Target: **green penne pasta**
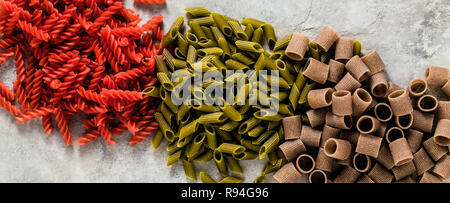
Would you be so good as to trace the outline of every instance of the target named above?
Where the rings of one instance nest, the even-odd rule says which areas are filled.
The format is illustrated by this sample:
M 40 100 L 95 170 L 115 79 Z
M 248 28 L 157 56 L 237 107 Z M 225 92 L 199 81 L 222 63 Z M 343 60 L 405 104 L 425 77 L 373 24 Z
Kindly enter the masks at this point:
M 161 130 L 158 130 L 154 136 L 153 137 L 151 143 L 154 150 L 158 149 L 161 144 L 164 137 L 164 136 Z
M 294 114 L 294 112 L 291 106 L 291 105 L 284 104 L 280 104 L 279 107 L 279 113 L 283 115 L 289 116 L 293 116 Z
M 172 59 L 172 64 L 174 65 L 175 69 L 183 69 L 187 68 L 187 64 L 186 61 L 181 60 L 177 59 Z
M 255 42 L 239 40 L 238 39 L 235 43 L 236 47 L 240 50 L 241 50 L 249 52 L 253 52 L 260 53 L 264 52 L 264 51 L 263 47 L 259 44 Z
M 219 106 L 219 107 L 222 111 L 230 120 L 235 121 L 242 121 L 243 118 L 242 117 L 241 113 L 238 112 L 233 106 L 229 105 L 222 105 L 224 106 Z
M 316 43 L 312 42 L 309 42 L 309 51 L 311 56 L 315 59 L 320 61 L 321 59 L 319 51 L 319 49 Z
M 217 47 L 218 45 L 215 41 L 210 39 L 205 39 L 207 40 L 203 40 L 199 41 L 198 45 L 201 47 L 206 48 L 213 47 Z
M 219 71 L 220 71 L 223 75 L 224 73 L 227 69 L 226 65 L 224 64 L 218 56 L 216 56 L 212 58 L 211 61 L 215 67 L 217 67 Z M 225 57 L 225 52 L 224 55 Z
M 207 173 L 202 171 L 201 173 L 200 171 L 200 179 L 202 182 L 203 183 L 217 183 L 215 180 L 210 177 Z
M 271 121 L 280 121 L 282 118 L 283 120 L 283 116 L 275 112 L 273 112 L 266 110 L 261 110 L 254 113 L 254 117 L 260 120 Z
M 291 85 L 282 77 L 278 77 L 278 81 L 276 80 L 277 78 L 274 78 L 275 85 L 277 81 L 278 83 L 279 88 L 286 89 L 290 89 L 291 87 Z M 267 83 L 270 85 L 272 85 L 272 77 L 268 75 L 267 78 Z
M 241 23 L 246 26 L 250 24 L 251 25 L 255 28 L 259 28 L 263 26 L 263 25 L 267 23 L 264 22 L 253 18 L 248 17 L 244 19 Z
M 177 47 L 179 51 L 182 56 L 186 57 L 187 53 L 187 48 L 188 50 L 189 43 L 180 32 L 179 34 L 178 32 L 177 37 L 177 46 L 179 47 Z
M 225 16 L 223 16 L 225 20 L 226 21 L 228 21 L 226 22 L 231 21 L 239 23 L 239 20 L 236 19 L 228 16 L 223 15 Z
M 255 71 L 257 72 L 264 69 L 266 66 L 265 62 L 265 58 L 264 54 L 260 54 L 260 55 L 254 66 Z
M 211 14 L 215 22 L 215 23 L 223 34 L 228 37 L 231 37 L 233 33 L 233 31 L 231 27 L 227 22 L 223 16 L 217 13 L 213 13 Z
M 186 120 L 188 119 L 186 119 L 186 115 L 189 115 L 189 110 L 190 112 L 191 107 L 187 105 L 181 105 L 179 108 L 179 110 L 177 114 L 176 115 L 177 124 L 180 124 L 181 121 Z M 189 116 L 187 116 L 187 117 L 191 117 Z
M 289 71 L 287 67 L 287 65 L 283 60 L 279 60 L 279 59 L 275 61 L 277 68 L 279 71 L 280 76 L 284 79 L 285 79 L 288 84 L 291 85 L 294 83 L 295 78 Z
M 216 129 L 209 125 L 203 125 L 205 130 L 207 143 L 208 147 L 209 148 L 213 150 L 217 148 L 217 139 L 215 130 Z
M 268 163 L 264 168 L 262 174 L 266 175 L 279 170 L 283 164 L 283 160 L 282 159 L 278 159 L 276 163 L 275 164 L 271 164 L 269 161 Z
M 237 53 L 232 55 L 232 59 L 236 60 L 248 66 L 251 65 L 255 64 L 255 60 L 254 62 L 253 60 L 242 53 Z
M 221 183 L 240 183 L 244 182 L 244 180 L 240 178 L 237 178 L 229 176 L 230 177 L 226 177 L 224 178 L 220 181 L 218 182 Z
M 172 25 L 170 29 L 178 28 L 176 30 L 179 32 L 184 30 L 184 16 L 179 16 L 179 18 L 178 16 Z
M 195 48 L 199 48 L 199 40 L 197 36 L 195 34 L 187 32 L 185 35 L 186 39 L 189 43 L 191 45 Z
M 215 37 L 210 28 L 205 26 L 201 26 L 201 27 L 203 31 L 207 37 L 209 39 L 213 41 L 215 41 Z
M 266 129 L 264 126 L 258 126 L 254 128 L 247 132 L 247 135 L 250 137 L 255 138 L 262 134 Z
M 176 147 L 181 149 L 182 148 L 183 148 L 189 144 L 193 140 L 194 136 L 192 135 L 182 138 L 180 138 L 176 143 Z
M 171 142 L 173 141 L 175 137 L 175 133 L 173 131 L 170 126 L 164 118 L 164 116 L 160 113 L 156 112 L 155 115 L 155 120 L 158 122 L 160 130 L 161 130 L 164 136 L 167 140 Z
M 278 50 L 280 51 L 273 52 L 270 56 L 269 58 L 273 60 L 279 60 L 277 59 L 283 60 L 285 57 L 285 50 Z
M 175 116 L 168 108 L 164 103 L 161 103 L 161 106 L 160 111 L 169 125 L 170 126 L 172 126 L 176 124 L 176 120 Z
M 279 159 L 277 155 L 277 153 L 274 149 L 274 151 L 270 152 L 268 155 L 269 162 L 273 165 L 276 164 L 276 163 L 278 160 Z
M 237 160 L 254 160 L 258 158 L 258 153 L 256 152 L 249 151 L 245 151 L 245 152 L 238 154 L 233 154 L 233 158 Z
M 156 67 L 158 71 L 158 72 L 162 72 L 168 74 L 166 75 L 171 76 L 171 72 L 169 71 L 165 62 L 161 55 L 156 55 L 154 56 L 155 58 Z
M 199 124 L 209 124 L 222 123 L 226 121 L 227 119 L 227 118 L 223 112 L 216 112 L 214 113 L 204 114 L 199 117 L 198 120 Z
M 252 141 L 252 144 L 257 145 L 258 145 L 258 146 L 263 144 L 270 136 L 274 134 L 274 131 L 267 131 L 265 132 L 259 136 L 256 140 Z
M 281 125 L 281 122 L 279 121 L 269 121 L 267 124 L 267 129 L 269 130 L 273 130 L 277 128 Z
M 248 39 L 248 37 L 244 30 L 241 26 L 239 22 L 232 21 L 228 21 L 228 23 L 231 27 L 237 40 L 242 40 L 247 41 Z
M 261 123 L 261 120 L 258 119 L 254 117 L 252 117 L 244 122 L 239 126 L 238 133 L 241 134 L 247 133 L 249 131 Z
M 189 25 L 192 31 L 197 37 L 200 41 L 204 40 L 208 40 L 207 36 L 206 35 L 200 25 L 195 21 L 189 21 Z
M 227 132 L 230 132 L 237 128 L 240 124 L 239 122 L 231 121 L 229 121 L 218 127 L 219 129 Z
M 209 113 L 213 113 L 217 111 L 216 107 L 208 105 L 202 104 L 203 105 L 193 106 L 192 107 L 192 108 L 198 111 Z
M 185 56 L 183 56 L 183 55 L 180 51 L 178 47 L 177 46 L 174 50 L 174 56 L 176 59 L 185 60 Z
M 182 162 L 183 162 L 183 166 L 186 177 L 194 181 L 198 181 L 197 180 L 195 169 L 195 165 L 193 163 L 183 159 Z
M 208 162 L 213 159 L 213 151 L 209 150 L 205 152 L 197 157 L 194 161 L 201 162 Z
M 253 183 L 265 183 L 265 176 L 263 175 L 261 175 L 257 177 L 253 180 Z
M 361 56 L 361 52 L 362 46 L 360 42 L 361 41 L 356 40 L 354 41 L 353 50 L 353 54 L 356 56 Z
M 253 35 L 254 29 L 254 27 L 250 24 L 248 24 L 245 29 L 246 30 L 244 30 L 248 38 L 247 39 L 247 40 L 251 40 Z
M 217 167 L 220 174 L 225 175 L 225 176 L 228 175 L 228 170 L 224 156 L 217 148 L 215 151 L 214 149 L 213 157 Z
M 143 90 L 143 94 L 144 94 L 151 97 L 156 98 L 160 98 L 160 91 L 158 87 L 152 86 L 150 87 L 149 87 Z
M 204 16 L 206 17 L 202 17 L 191 19 L 190 20 L 190 21 L 194 21 L 198 23 L 201 26 L 210 26 L 214 24 L 214 19 L 210 16 Z
M 270 49 L 273 50 L 275 45 L 277 41 L 277 40 L 276 36 L 275 31 L 272 25 L 265 23 L 262 27 L 264 31 L 265 37 L 267 39 L 267 43 Z
M 239 113 L 244 114 L 248 111 L 251 107 L 248 102 L 246 104 L 242 106 L 238 109 Z
M 240 141 L 241 145 L 242 145 L 247 149 L 255 152 L 259 152 L 259 149 L 260 147 L 256 145 L 252 144 L 252 141 L 247 139 L 241 139 Z
M 176 138 L 175 140 L 168 145 L 167 144 L 166 151 L 170 153 L 174 153 L 180 149 L 182 149 L 177 146 L 178 141 Z
M 281 50 L 286 49 L 293 35 L 294 34 L 290 34 L 277 41 L 275 45 L 274 46 L 273 51 L 275 52 Z
M 264 32 L 262 28 L 257 28 L 253 33 L 252 39 L 251 41 L 259 44 L 263 44 L 262 43 L 264 36 Z
M 193 161 L 203 154 L 207 149 L 204 145 L 201 145 L 200 149 L 196 150 L 198 151 L 190 150 L 190 147 L 191 149 L 193 143 L 190 143 L 192 144 L 188 146 L 186 150 L 186 156 L 188 159 L 188 161 Z
M 280 136 L 279 138 L 278 132 L 274 134 L 267 140 L 265 142 L 261 147 L 259 153 L 259 158 L 262 159 L 266 157 L 270 152 L 274 150 L 277 145 L 278 145 L 280 141 Z
M 245 70 L 243 71 L 250 69 L 248 66 L 238 61 L 232 59 L 228 59 L 230 60 L 225 61 L 226 66 L 231 69 L 236 70 Z
M 278 129 L 279 140 L 284 140 L 284 128 L 281 127 L 279 128 Z
M 199 126 L 198 120 L 199 119 L 195 120 L 181 128 L 179 132 L 180 132 L 179 140 L 180 139 L 182 139 L 193 134 L 198 130 Z
M 210 48 L 206 48 L 197 50 L 197 53 L 199 57 L 204 57 L 208 55 L 212 55 L 221 56 L 223 54 L 223 50 L 221 48 L 217 47 L 212 47 Z
M 240 145 L 233 144 L 229 143 L 222 143 L 218 148 L 217 146 L 217 150 L 223 153 L 230 154 L 239 154 L 245 151 L 246 149 L 246 148 Z
M 220 40 L 218 39 L 224 39 L 226 40 L 225 36 L 223 34 L 220 30 L 219 28 L 213 26 L 212 25 L 211 30 L 217 42 L 218 41 Z
M 163 72 L 158 72 L 157 74 L 157 78 L 158 80 L 161 84 L 164 89 L 168 91 L 173 91 L 174 87 L 174 85 L 167 74 Z
M 174 60 L 172 59 L 175 59 L 167 49 L 163 49 L 163 55 L 167 64 L 168 64 L 171 70 L 171 71 L 175 71 L 175 67 L 172 61 Z
M 198 155 L 201 150 L 200 150 L 203 146 L 204 142 L 206 138 L 206 137 L 205 133 L 201 133 L 194 137 L 194 138 L 192 142 L 189 146 L 189 147 L 186 151 L 186 156 L 189 158 L 187 159 L 191 159 Z
M 216 134 L 220 136 L 221 137 L 223 141 L 229 141 L 233 140 L 233 137 L 227 132 L 223 130 L 217 129 L 216 130 Z
M 327 52 L 325 53 L 320 56 L 321 58 L 321 60 L 319 60 L 323 63 L 327 63 L 326 64 L 328 63 L 331 56 L 331 52 Z
M 194 67 L 194 63 L 196 62 L 197 58 L 197 52 L 194 46 L 190 45 L 189 46 L 186 58 L 186 63 L 187 67 L 193 69 Z
M 178 107 L 174 104 L 173 103 L 171 98 L 170 93 L 166 92 L 168 91 L 164 89 L 161 89 L 160 92 L 160 97 L 162 100 L 172 112 L 176 114 L 177 112 L 178 114 Z
M 218 40 L 218 45 L 223 51 L 223 55 L 221 55 L 225 58 L 223 59 L 227 59 L 231 58 L 231 51 L 228 43 L 225 38 L 221 38 L 219 39 Z
M 299 71 L 299 72 L 295 81 L 294 85 L 293 85 L 289 94 L 289 98 L 290 104 L 291 104 L 294 111 L 296 110 L 299 98 L 300 98 L 301 92 L 303 90 L 303 86 L 304 86 L 306 82 L 306 78 L 304 76 L 302 71 Z
M 180 160 L 182 151 L 180 150 L 178 150 L 178 151 L 170 155 L 169 156 L 167 160 L 166 166 L 168 166 L 172 165 Z
M 224 155 L 226 161 L 229 168 L 230 168 L 231 172 L 238 174 L 243 174 L 243 171 L 238 161 L 233 158 L 232 156 Z
M 176 27 L 172 27 L 164 37 L 161 42 L 161 46 L 164 48 L 171 44 L 177 40 L 177 38 L 179 31 L 179 27 L 175 26 Z
M 187 18 L 195 18 L 208 16 L 212 13 L 210 11 L 203 7 L 190 7 L 192 8 L 187 8 L 183 9 L 188 13 L 185 14 L 189 17 Z
M 237 53 L 237 48 L 235 44 L 233 43 L 231 43 L 227 41 L 230 48 L 231 54 L 233 54 Z
M 307 96 L 310 90 L 311 90 L 315 87 L 316 83 L 314 82 L 307 82 L 304 87 L 302 91 L 301 92 L 300 99 L 299 97 L 298 104 L 303 104 L 307 103 Z

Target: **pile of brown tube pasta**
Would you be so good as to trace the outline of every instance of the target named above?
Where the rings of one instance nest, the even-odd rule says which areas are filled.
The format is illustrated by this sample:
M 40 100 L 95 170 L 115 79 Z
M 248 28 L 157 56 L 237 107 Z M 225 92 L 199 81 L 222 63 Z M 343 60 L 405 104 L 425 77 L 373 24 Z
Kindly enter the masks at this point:
M 430 88 L 438 89 L 450 98 L 450 69 L 432 66 L 426 68 L 425 77 L 411 81 L 408 89 L 404 89 L 386 79 L 384 62 L 375 50 L 365 54 L 354 55 L 354 39 L 340 37 L 338 33 L 326 26 L 313 41 L 323 53 L 334 49 L 334 57 L 326 64 L 312 58 L 308 58 L 303 70 L 304 77 L 322 85 L 308 93 L 308 105 L 312 108 L 304 114 L 284 118 L 282 122 L 285 130 L 285 141 L 278 147 L 287 161 L 273 176 L 276 181 L 282 183 L 296 183 L 301 176 L 307 176 L 309 183 L 389 183 L 393 182 L 408 183 L 440 183 L 450 178 L 450 101 L 439 101 L 436 95 L 431 94 Z M 301 60 L 308 49 L 309 38 L 299 33 L 294 33 L 286 51 L 286 56 L 293 60 Z

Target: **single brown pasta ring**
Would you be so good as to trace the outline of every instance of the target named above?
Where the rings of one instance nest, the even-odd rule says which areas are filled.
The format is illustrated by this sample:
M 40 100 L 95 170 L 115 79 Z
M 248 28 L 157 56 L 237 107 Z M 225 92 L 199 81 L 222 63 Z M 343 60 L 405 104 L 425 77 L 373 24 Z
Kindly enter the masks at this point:
M 297 170 L 304 174 L 307 174 L 313 171 L 315 167 L 315 161 L 313 157 L 307 154 L 303 154 L 297 157 L 295 164 L 296 162 L 296 166 Z
M 371 169 L 372 161 L 370 157 L 366 155 L 362 154 L 356 153 L 354 157 L 353 158 L 353 168 L 357 170 L 358 172 L 363 173 L 367 172 Z
M 311 172 L 308 178 L 308 182 L 311 183 L 318 184 L 322 183 L 327 183 L 327 176 L 325 172 L 321 170 L 315 170 Z
M 434 66 L 430 66 L 426 68 L 425 77 L 425 78 L 427 82 L 430 86 L 436 86 L 440 88 L 444 86 L 446 84 L 450 77 L 450 70 L 446 68 Z
M 353 113 L 353 109 L 352 96 L 350 92 L 346 90 L 339 90 L 341 91 L 336 91 L 332 93 L 332 110 L 333 114 L 340 116 L 345 116 L 354 114 Z
M 285 51 L 286 56 L 291 59 L 295 61 L 299 61 L 303 60 L 305 54 L 308 48 L 309 38 L 305 35 L 300 33 L 294 32 L 296 33 L 293 33 L 292 37 Z
M 373 96 L 381 98 L 382 97 L 386 95 L 388 88 L 388 84 L 385 73 L 384 72 L 380 72 L 375 74 L 370 77 L 370 89 Z
M 360 117 L 357 122 L 357 130 L 362 134 L 371 134 L 375 132 L 379 129 L 380 125 L 380 121 L 375 118 L 374 117 L 365 115 Z
M 450 120 L 448 119 L 443 119 L 439 120 L 434 134 L 433 139 L 435 143 L 441 146 L 448 147 L 450 147 Z
M 317 36 L 314 41 L 318 46 L 320 49 L 326 52 L 327 52 L 338 39 L 340 35 L 336 32 L 330 27 L 329 26 L 325 26 Z
M 409 85 L 408 88 L 409 95 L 414 98 L 416 98 L 420 97 L 424 95 L 428 89 L 428 85 L 426 81 L 423 79 L 417 79 L 419 78 L 412 80 Z
M 307 97 L 308 103 L 313 109 L 318 109 L 330 106 L 332 102 L 332 96 L 333 90 L 330 88 L 323 88 L 325 89 L 320 89 L 312 90 L 309 92 Z
M 346 62 L 353 57 L 353 46 L 354 42 L 353 39 L 349 38 L 339 38 L 336 43 L 335 58 L 335 60 L 343 62 Z
M 389 95 L 388 98 L 389 102 L 395 116 L 401 116 L 409 114 L 413 112 L 413 108 L 411 104 L 411 101 L 408 94 L 403 90 L 397 90 Z
M 435 111 L 438 107 L 439 106 L 439 102 L 435 96 L 431 95 L 424 95 L 420 97 L 417 102 L 417 107 L 420 111 L 425 112 L 431 112 Z
M 395 122 L 398 127 L 404 130 L 406 130 L 412 127 L 412 126 L 414 122 L 414 118 L 415 120 L 413 113 L 412 113 L 401 116 L 395 116 Z
M 327 140 L 324 147 L 325 153 L 328 156 L 339 160 L 343 160 L 347 159 L 350 155 L 352 150 L 352 146 L 351 143 L 345 140 L 339 139 L 331 138 Z

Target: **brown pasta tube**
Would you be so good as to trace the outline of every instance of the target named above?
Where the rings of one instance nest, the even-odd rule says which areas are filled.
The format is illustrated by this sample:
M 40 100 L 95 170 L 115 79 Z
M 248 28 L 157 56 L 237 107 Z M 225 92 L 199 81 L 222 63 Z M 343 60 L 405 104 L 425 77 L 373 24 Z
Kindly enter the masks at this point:
M 334 89 L 337 91 L 342 90 L 346 90 L 352 92 L 352 93 L 357 89 L 361 87 L 361 83 L 357 80 L 349 73 L 348 73 L 335 85 Z
M 374 112 L 377 119 L 382 122 L 388 122 L 392 119 L 393 115 L 393 113 L 392 109 L 389 104 L 383 103 L 378 103 L 374 108 Z
M 353 57 L 353 46 L 354 42 L 353 39 L 349 38 L 339 38 L 337 41 L 336 45 L 335 56 L 335 60 L 341 61 L 342 62 L 346 62 Z
M 395 116 L 395 121 L 396 125 L 402 129 L 406 130 L 407 129 L 411 128 L 413 124 L 415 118 L 412 113 L 401 116 Z
M 403 90 L 397 90 L 389 95 L 388 98 L 389 102 L 395 116 L 401 116 L 409 114 L 413 112 L 413 108 L 411 104 L 411 101 L 407 93 Z
M 338 138 L 341 132 L 341 129 L 336 128 L 326 125 L 325 124 L 323 128 L 322 135 L 320 145 L 320 147 L 324 147 L 325 142 L 329 139 L 332 138 Z
M 372 161 L 370 157 L 366 155 L 357 153 L 353 158 L 353 166 L 358 172 L 363 173 L 367 172 L 371 169 Z
M 347 159 L 350 155 L 352 150 L 352 146 L 351 143 L 345 140 L 333 138 L 331 138 L 327 140 L 324 147 L 325 153 L 328 156 L 339 160 L 343 160 Z
M 366 65 L 367 65 L 370 70 L 370 75 L 373 75 L 384 70 L 385 69 L 385 65 L 378 53 L 374 50 L 373 50 L 361 58 Z
M 431 158 L 436 162 L 440 159 L 448 152 L 448 148 L 446 147 L 441 146 L 435 143 L 434 139 L 432 138 L 429 139 L 423 142 L 423 146 L 426 151 Z
M 369 92 L 368 93 L 365 89 L 359 88 L 357 89 L 356 89 L 352 96 L 352 107 L 353 111 L 352 115 L 356 117 L 358 117 L 362 115 L 368 108 L 372 102 L 373 101 L 372 97 Z
M 392 93 L 398 90 L 402 90 L 402 88 L 396 84 L 391 82 L 388 82 L 388 89 L 385 96 L 384 95 L 383 99 L 387 100 L 388 96 Z
M 368 175 L 364 174 L 362 174 L 356 182 L 357 183 L 375 183 Z
M 411 127 L 417 130 L 427 133 L 431 133 L 433 128 L 434 120 L 435 115 L 434 114 L 419 112 L 421 111 L 414 110 L 412 115 L 413 117 L 413 123 Z
M 359 132 L 351 130 L 342 130 L 340 134 L 339 139 L 343 139 L 348 141 L 353 145 L 357 145 L 359 138 L 361 134 Z
M 434 175 L 428 172 L 425 172 L 419 182 L 420 183 L 441 183 L 444 181 L 439 177 Z
M 352 151 L 350 155 L 347 159 L 343 160 L 336 160 L 335 164 L 336 163 L 338 165 L 346 166 L 351 167 L 353 167 L 353 164 L 354 150 L 352 145 Z
M 377 183 L 391 183 L 393 179 L 394 178 L 392 174 L 382 166 L 380 164 L 376 163 L 372 169 L 368 174 L 368 175 L 371 179 Z
M 301 136 L 300 138 L 303 143 L 307 146 L 314 147 L 319 147 L 320 145 L 321 138 L 322 134 L 322 131 L 319 131 L 312 128 L 308 126 L 304 125 L 302 128 Z
M 320 109 L 312 109 L 307 111 L 306 114 L 308 118 L 310 125 L 314 128 L 323 125 L 325 122 L 326 113 L 328 112 L 328 108 L 324 108 Z
M 277 171 L 273 176 L 273 177 L 277 182 L 282 183 L 293 183 L 297 181 L 301 176 L 300 172 L 296 169 L 295 165 L 291 162 L 286 164 Z
M 405 138 L 401 138 L 389 143 L 389 146 L 391 153 L 395 166 L 400 166 L 405 164 L 413 160 L 413 156 L 411 150 L 407 141 Z
M 450 101 L 439 101 L 438 106 L 438 119 L 450 119 Z
M 402 179 L 413 174 L 416 170 L 414 163 L 411 161 L 407 163 L 402 165 L 403 166 L 397 166 L 392 169 L 392 172 L 394 176 L 397 181 Z
M 405 137 L 404 132 L 401 128 L 395 127 L 393 127 L 389 129 L 386 134 L 386 139 L 388 143 L 390 143 L 398 139 L 403 138 Z
M 293 140 L 287 141 L 280 145 L 279 148 L 288 162 L 293 161 L 296 157 L 305 152 L 306 152 L 306 148 L 302 141 L 299 139 L 295 140 Z
M 408 91 L 410 96 L 414 98 L 417 98 L 423 96 L 426 92 L 428 88 L 428 85 L 426 81 L 422 79 L 415 79 L 411 81 L 408 87 Z
M 408 176 L 408 177 L 402 179 L 396 182 L 397 183 L 403 183 L 407 184 L 411 183 L 415 183 L 417 182 L 410 177 L 412 176 Z
M 320 84 L 325 84 L 328 78 L 329 68 L 329 66 L 328 65 L 317 60 L 313 58 L 309 58 L 305 65 L 305 70 L 303 71 L 303 75 L 308 78 Z
M 359 137 L 356 149 L 356 152 L 362 154 L 367 155 L 372 157 L 377 158 L 379 153 L 383 138 L 366 134 L 361 134 Z
M 326 115 L 326 124 L 332 127 L 347 130 L 351 129 L 353 125 L 353 120 L 352 116 L 338 116 L 329 111 Z
M 450 120 L 448 119 L 443 119 L 439 120 L 434 134 L 433 139 L 435 143 L 441 146 L 445 146 L 450 147 Z
M 315 161 L 313 157 L 307 154 L 303 154 L 299 156 L 298 157 L 296 160 L 296 166 L 297 170 L 301 172 L 302 173 L 307 174 L 313 171 L 315 167 Z
M 331 58 L 328 64 L 329 66 L 328 82 L 329 81 L 333 83 L 338 83 L 341 79 L 343 75 L 345 68 L 345 64 L 342 63 L 334 60 L 332 59 Z
M 420 111 L 425 112 L 432 112 L 438 108 L 439 104 L 439 103 L 436 97 L 431 95 L 423 95 L 422 98 L 421 96 L 417 102 L 417 106 Z
M 339 36 L 339 34 L 333 30 L 333 29 L 328 26 L 325 26 L 322 30 L 317 36 L 314 41 L 318 46 L 319 48 L 325 52 L 329 52 L 328 51 L 334 43 L 338 40 Z
M 387 123 L 380 123 L 380 127 L 379 128 L 376 132 L 375 135 L 379 137 L 384 138 L 387 128 Z
M 430 66 L 426 68 L 425 77 L 425 78 L 427 82 L 430 86 L 436 86 L 441 88 L 442 87 L 446 84 L 450 76 L 450 70 L 446 68 L 434 66 Z
M 364 63 L 358 55 L 354 56 L 346 63 L 345 67 L 348 72 L 357 80 L 360 82 L 364 81 L 369 77 L 370 71 L 369 69 Z
M 350 92 L 346 90 L 339 90 L 341 91 L 337 91 L 332 94 L 332 110 L 333 114 L 340 116 L 352 115 L 353 111 L 352 104 L 352 97 Z
M 427 171 L 428 171 L 434 167 L 435 165 L 433 161 L 429 156 L 426 151 L 422 148 L 419 151 L 414 154 L 414 157 L 413 162 L 415 166 L 417 175 L 421 175 Z
M 424 136 L 424 133 L 421 132 L 413 129 L 408 129 L 407 135 L 406 136 L 407 140 L 412 152 L 414 153 L 418 151 L 422 144 L 422 140 Z
M 389 170 L 391 170 L 394 166 L 394 162 L 390 151 L 388 147 L 384 146 L 383 146 L 380 151 L 377 158 L 376 157 L 377 162 L 381 164 L 386 168 Z
M 322 148 L 320 148 L 317 156 L 315 162 L 316 169 L 322 170 L 328 172 L 332 172 L 333 168 L 334 159 L 330 157 L 329 157 L 325 154 L 325 150 Z
M 450 177 L 450 156 L 446 155 L 440 159 L 435 166 L 433 170 L 434 173 L 438 175 L 445 180 L 449 179 Z
M 293 116 L 289 117 L 283 118 L 282 122 L 285 135 L 284 134 L 285 140 L 290 140 L 299 139 L 301 134 L 302 125 L 301 120 L 301 116 Z
M 449 98 L 450 96 L 450 78 L 445 85 L 441 88 L 445 95 L 446 94 Z
M 375 132 L 379 129 L 380 125 L 380 121 L 375 118 L 374 117 L 365 115 L 365 116 L 360 117 L 357 122 L 357 130 L 362 134 L 371 134 Z
M 375 74 L 370 77 L 370 89 L 373 96 L 377 97 L 381 97 L 385 96 L 388 89 L 388 84 L 385 73 L 384 72 L 380 72 Z
M 307 97 L 308 99 L 308 104 L 314 109 L 318 109 L 330 106 L 332 102 L 332 96 L 333 90 L 330 88 L 323 88 L 325 89 L 320 89 L 312 90 L 309 92 Z
M 305 54 L 308 48 L 309 40 L 310 42 L 309 38 L 305 35 L 297 32 L 294 32 L 292 36 L 290 41 L 285 51 L 286 56 L 291 59 L 295 61 L 299 61 L 303 60 Z
M 315 170 L 311 172 L 308 179 L 309 183 L 320 184 L 327 183 L 327 176 L 325 172 L 321 170 Z
M 354 183 L 359 178 L 360 174 L 359 172 L 351 167 L 347 166 L 345 166 L 336 177 L 333 181 L 335 183 Z

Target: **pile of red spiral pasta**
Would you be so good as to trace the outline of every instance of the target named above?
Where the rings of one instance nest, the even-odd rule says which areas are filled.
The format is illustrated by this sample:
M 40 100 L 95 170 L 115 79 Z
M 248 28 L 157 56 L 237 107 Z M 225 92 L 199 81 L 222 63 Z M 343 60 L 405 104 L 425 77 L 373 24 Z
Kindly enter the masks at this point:
M 142 19 L 130 9 L 124 8 L 121 1 L 109 0 L 0 0 L 0 64 L 13 57 L 16 63 L 17 80 L 13 82 L 13 90 L 0 81 L 0 106 L 16 117 L 19 124 L 35 118 L 42 118 L 42 123 L 45 133 L 49 134 L 53 132 L 52 119 L 57 125 L 66 145 L 72 145 L 74 142 L 68 127 L 70 119 L 79 112 L 86 115 L 82 126 L 87 130 L 83 137 L 77 139 L 78 145 L 85 145 L 99 138 L 103 138 L 108 146 L 117 143 L 113 138 L 128 130 L 133 135 L 128 142 L 132 147 L 155 132 L 159 126 L 154 120 L 155 101 L 141 93 L 143 89 L 156 84 L 154 56 L 161 51 L 160 42 L 164 35 L 161 29 L 162 16 L 156 16 L 143 25 L 138 26 Z M 164 3 L 166 0 L 154 0 L 152 1 L 140 1 L 146 3 Z

